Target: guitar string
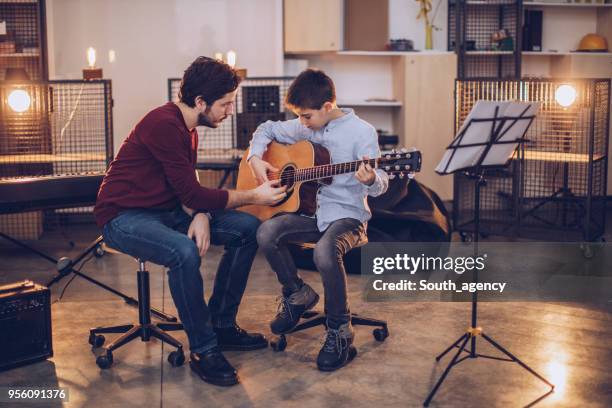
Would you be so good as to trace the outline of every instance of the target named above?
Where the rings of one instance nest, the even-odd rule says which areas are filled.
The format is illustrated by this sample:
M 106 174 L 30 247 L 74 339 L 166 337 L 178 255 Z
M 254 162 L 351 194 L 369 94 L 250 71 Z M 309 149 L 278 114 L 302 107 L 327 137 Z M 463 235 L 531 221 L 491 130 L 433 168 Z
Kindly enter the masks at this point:
M 279 178 L 275 176 L 268 177 L 271 180 L 279 180 L 286 183 L 290 181 L 297 182 L 312 181 L 320 179 L 332 177 L 339 174 L 322 175 L 302 173 L 298 173 L 298 176 L 290 175 L 283 175 Z M 405 169 L 397 169 L 392 170 L 385 170 L 389 173 L 394 173 L 402 171 L 408 171 Z M 343 175 L 348 172 L 338 173 Z M 355 173 L 355 170 L 350 171 Z
M 382 161 L 391 161 L 397 159 L 397 157 L 391 157 L 389 158 L 381 157 L 377 159 L 361 160 L 357 161 L 323 165 L 319 166 L 301 169 L 293 169 L 285 171 L 275 172 L 268 173 L 269 178 L 276 180 L 286 181 L 292 178 L 298 178 L 302 176 L 314 176 L 317 173 L 324 172 L 334 168 L 338 169 L 341 167 L 348 167 L 349 172 L 344 169 L 343 173 L 350 172 L 354 172 L 358 169 L 355 166 L 366 162 L 371 165 L 377 160 Z M 328 176 L 320 176 L 314 177 L 314 179 L 331 177 L 336 174 L 331 174 Z M 280 178 L 273 177 L 278 175 L 281 174 Z M 301 179 L 295 181 L 306 181 Z M 309 179 L 313 179 L 310 177 L 306 178 Z M 297 173 L 297 176 L 294 174 Z
M 360 161 L 358 162 L 350 162 L 324 165 L 302 169 L 294 169 L 283 172 L 276 172 L 268 173 L 268 176 L 277 176 L 281 173 L 281 178 L 272 178 L 275 179 L 279 179 L 282 181 L 286 181 L 293 178 L 299 178 L 295 181 L 303 181 L 312 179 L 325 178 L 333 176 L 337 174 L 331 174 L 327 176 L 320 176 L 316 173 L 322 173 L 331 169 L 335 170 L 340 168 L 341 166 L 348 167 L 348 171 L 345 170 L 338 174 L 357 171 L 356 165 L 364 163 L 365 162 Z M 305 180 L 301 178 L 306 176 Z
M 315 172 L 324 170 L 328 170 L 329 168 L 334 167 L 349 166 L 351 169 L 354 165 L 361 164 L 367 162 L 371 165 L 377 160 L 381 161 L 385 161 L 394 160 L 398 158 L 386 158 L 382 157 L 377 159 L 370 159 L 366 161 L 358 161 L 339 163 L 322 165 L 318 166 L 300 169 L 293 169 L 285 171 L 273 172 L 268 173 L 268 175 L 290 174 L 296 171 L 299 172 L 311 171 Z

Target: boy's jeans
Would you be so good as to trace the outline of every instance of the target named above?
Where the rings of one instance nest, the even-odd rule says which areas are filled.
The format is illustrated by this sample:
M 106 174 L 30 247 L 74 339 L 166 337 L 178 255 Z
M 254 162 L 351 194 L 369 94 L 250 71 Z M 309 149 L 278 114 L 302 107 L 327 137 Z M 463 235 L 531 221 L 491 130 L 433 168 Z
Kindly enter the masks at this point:
M 367 242 L 367 238 L 364 224 L 355 219 L 345 218 L 334 221 L 324 232 L 319 232 L 316 219 L 295 214 L 281 214 L 266 221 L 262 224 L 257 233 L 257 240 L 271 267 L 276 273 L 279 281 L 283 286 L 283 295 L 287 296 L 300 287 L 301 283 L 294 261 L 287 247 L 288 242 L 317 242 L 313 254 L 313 261 L 321 275 L 324 289 L 325 311 L 329 322 L 336 326 L 350 321 L 350 313 L 347 296 L 346 274 L 342 257 L 353 248 Z
M 131 256 L 167 267 L 171 294 L 189 340 L 191 351 L 195 353 L 202 353 L 216 346 L 217 342 L 213 327 L 230 327 L 234 325 L 239 305 L 245 289 L 251 266 L 257 250 L 256 232 L 260 222 L 257 218 L 245 213 L 233 210 L 222 210 L 213 212 L 210 224 L 211 245 L 224 245 L 225 249 L 216 274 L 213 292 L 208 307 L 204 299 L 203 279 L 200 270 L 201 258 L 195 242 L 187 237 L 186 233 L 192 220 L 179 206 L 172 210 L 148 209 L 132 209 L 124 211 L 103 227 L 103 238 L 107 245 Z

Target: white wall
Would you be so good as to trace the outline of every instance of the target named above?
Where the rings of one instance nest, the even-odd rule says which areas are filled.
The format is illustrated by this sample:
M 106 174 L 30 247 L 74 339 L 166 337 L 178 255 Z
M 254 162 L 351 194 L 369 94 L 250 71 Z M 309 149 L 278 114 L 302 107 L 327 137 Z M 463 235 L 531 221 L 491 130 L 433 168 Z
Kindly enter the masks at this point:
M 179 77 L 192 60 L 201 55 L 213 56 L 215 52 L 233 49 L 238 55 L 237 66 L 247 68 L 249 76 L 265 76 L 282 75 L 283 67 L 282 32 L 282 0 L 47 0 L 47 11 L 50 78 L 55 79 L 77 79 L 82 77 L 81 69 L 86 66 L 85 50 L 92 45 L 98 52 L 98 66 L 104 69 L 104 77 L 112 80 L 114 103 L 114 143 L 116 151 L 134 125 L 146 112 L 167 101 L 167 77 Z M 116 53 L 116 61 L 111 64 L 108 60 L 108 52 L 112 48 Z
M 413 40 L 415 49 L 425 49 L 425 23 L 422 18 L 417 20 L 417 16 L 420 9 L 419 3 L 414 0 L 389 0 L 389 30 L 390 38 L 395 39 L 404 38 Z M 434 30 L 433 35 L 433 48 L 437 50 L 447 50 L 447 40 L 448 2 L 445 0 L 432 0 L 432 10 L 429 17 L 433 17 L 434 10 L 440 5 L 433 23 L 440 30 Z

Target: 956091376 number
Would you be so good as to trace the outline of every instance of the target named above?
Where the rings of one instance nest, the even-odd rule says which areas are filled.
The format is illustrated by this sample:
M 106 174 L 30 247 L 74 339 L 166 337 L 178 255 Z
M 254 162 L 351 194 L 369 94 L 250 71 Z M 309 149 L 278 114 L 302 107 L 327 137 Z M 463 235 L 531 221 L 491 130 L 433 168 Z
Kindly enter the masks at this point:
M 56 388 L 22 387 L 0 387 L 0 403 L 5 402 L 30 401 L 41 400 L 49 400 L 68 401 L 68 389 L 60 387 Z

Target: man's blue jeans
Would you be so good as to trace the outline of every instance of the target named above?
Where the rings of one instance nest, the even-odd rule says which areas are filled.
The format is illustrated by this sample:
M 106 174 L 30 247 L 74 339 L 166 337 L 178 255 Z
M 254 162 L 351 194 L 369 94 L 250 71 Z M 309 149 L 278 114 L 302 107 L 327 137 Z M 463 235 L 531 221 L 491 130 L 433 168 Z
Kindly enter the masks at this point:
M 256 217 L 239 211 L 231 210 L 223 210 L 212 212 L 210 231 L 212 245 L 224 245 L 225 251 L 218 267 L 212 295 L 207 306 L 204 297 L 203 279 L 200 272 L 201 258 L 195 242 L 187 237 L 187 231 L 192 219 L 179 206 L 173 210 L 141 209 L 125 210 L 103 227 L 103 238 L 107 245 L 129 255 L 167 267 L 170 291 L 189 341 L 191 352 L 202 353 L 218 345 L 213 327 L 230 327 L 234 325 L 239 305 L 245 289 L 252 263 L 257 251 L 256 231 L 260 223 Z

